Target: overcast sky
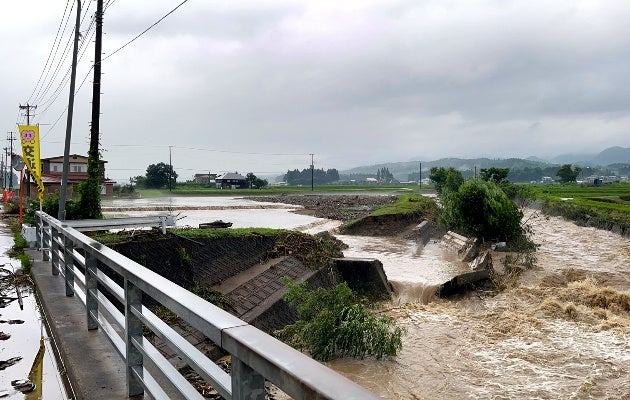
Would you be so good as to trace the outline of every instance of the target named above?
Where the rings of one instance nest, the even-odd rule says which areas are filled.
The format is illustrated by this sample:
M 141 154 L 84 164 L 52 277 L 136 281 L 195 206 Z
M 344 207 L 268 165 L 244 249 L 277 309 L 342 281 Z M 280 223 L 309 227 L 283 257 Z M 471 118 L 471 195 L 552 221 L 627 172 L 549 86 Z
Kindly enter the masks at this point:
M 344 1 L 190 0 L 151 30 L 103 62 L 101 141 L 109 177 L 120 181 L 145 173 L 148 164 L 169 161 L 169 145 L 179 180 L 189 180 L 195 173 L 235 171 L 266 176 L 309 167 L 313 152 L 315 167 L 344 169 L 388 161 L 429 161 L 444 157 L 550 157 L 565 153 L 596 153 L 613 145 L 630 146 L 630 1 L 599 1 L 561 0 L 545 1 L 356 0 Z M 16 122 L 26 122 L 17 107 L 28 102 L 38 106 L 32 122 L 41 124 L 42 158 L 63 155 L 69 84 L 61 82 L 70 65 L 71 56 L 61 57 L 71 35 L 75 9 L 64 32 L 66 0 L 1 0 L 0 5 L 0 118 L 5 131 L 16 131 Z M 182 0 L 110 0 L 104 18 L 104 58 L 177 6 Z M 83 0 L 87 14 L 81 27 L 86 47 L 78 66 L 77 86 L 87 77 L 76 96 L 71 153 L 87 154 L 91 113 L 93 45 L 90 25 L 96 2 Z M 56 53 L 53 46 L 58 29 L 62 41 Z

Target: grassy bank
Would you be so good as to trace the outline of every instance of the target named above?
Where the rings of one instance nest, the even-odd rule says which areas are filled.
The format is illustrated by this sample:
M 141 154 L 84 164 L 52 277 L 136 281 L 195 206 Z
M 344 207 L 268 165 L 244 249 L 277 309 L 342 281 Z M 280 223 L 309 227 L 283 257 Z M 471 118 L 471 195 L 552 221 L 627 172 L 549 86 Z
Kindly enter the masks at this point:
M 29 248 L 27 241 L 22 237 L 21 232 L 21 225 L 18 218 L 9 217 L 4 220 L 11 230 L 14 238 L 14 244 L 11 249 L 7 253 L 7 255 L 12 258 L 20 260 L 23 270 L 26 275 L 30 274 L 30 260 L 28 256 L 24 253 L 24 249 Z
M 543 211 L 549 214 L 562 216 L 579 224 L 610 230 L 626 236 L 630 235 L 630 183 L 615 183 L 598 186 L 584 186 L 576 184 L 535 186 L 538 200 L 543 204 Z
M 430 220 L 436 221 L 439 210 L 434 200 L 416 193 L 412 194 L 407 194 L 400 196 L 394 204 L 384 206 L 374 211 L 367 216 L 359 219 L 348 222 L 340 227 L 341 230 L 354 228 L 362 224 L 367 220 L 379 217 L 392 216 L 398 216 L 403 219 L 411 219 L 422 216 Z

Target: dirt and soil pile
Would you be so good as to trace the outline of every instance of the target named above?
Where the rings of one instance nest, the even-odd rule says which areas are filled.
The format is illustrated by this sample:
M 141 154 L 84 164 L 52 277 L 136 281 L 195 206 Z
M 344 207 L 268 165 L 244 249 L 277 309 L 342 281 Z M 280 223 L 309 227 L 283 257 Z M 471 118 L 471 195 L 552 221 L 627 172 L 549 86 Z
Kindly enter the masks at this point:
M 304 208 L 298 212 L 317 217 L 338 220 L 345 222 L 360 218 L 368 215 L 375 210 L 383 206 L 392 204 L 396 202 L 398 196 L 394 195 L 285 195 L 277 196 L 263 196 L 249 197 L 248 199 L 257 201 L 290 204 L 303 206 Z

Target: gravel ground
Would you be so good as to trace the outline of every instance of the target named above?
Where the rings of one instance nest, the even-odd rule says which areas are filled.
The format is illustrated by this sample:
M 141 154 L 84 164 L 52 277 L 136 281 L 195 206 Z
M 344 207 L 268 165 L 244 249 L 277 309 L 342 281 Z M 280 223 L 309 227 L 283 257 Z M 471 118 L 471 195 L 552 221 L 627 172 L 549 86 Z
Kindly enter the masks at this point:
M 399 196 L 391 195 L 384 196 L 378 195 L 358 195 L 352 194 L 350 195 L 291 195 L 263 196 L 247 197 L 251 200 L 278 203 L 301 205 L 305 208 L 299 212 L 321 218 L 325 218 L 339 220 L 345 222 L 365 216 L 384 205 L 393 204 Z

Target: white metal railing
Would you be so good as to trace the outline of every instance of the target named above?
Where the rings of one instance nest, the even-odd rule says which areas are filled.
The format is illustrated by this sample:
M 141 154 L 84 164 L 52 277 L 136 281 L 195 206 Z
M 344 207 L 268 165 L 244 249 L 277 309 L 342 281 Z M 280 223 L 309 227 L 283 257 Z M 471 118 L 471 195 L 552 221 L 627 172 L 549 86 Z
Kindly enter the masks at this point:
M 129 397 L 146 393 L 157 399 L 169 399 L 167 392 L 189 399 L 204 399 L 195 389 L 142 334 L 144 325 L 162 340 L 225 399 L 265 399 L 264 383 L 266 379 L 295 399 L 378 399 L 376 395 L 305 355 L 148 269 L 83 234 L 65 222 L 60 221 L 42 212 L 36 212 L 38 243 L 41 244 L 44 261 L 51 261 L 53 275 L 61 274 L 65 278 L 66 295 L 78 297 L 86 307 L 88 329 L 100 329 L 105 333 L 125 362 L 127 374 L 127 390 Z M 148 295 L 181 318 L 231 355 L 233 371 L 229 375 L 142 304 L 143 293 Z M 122 286 L 103 272 L 102 266 L 106 266 L 122 280 Z M 120 303 L 118 308 L 110 299 Z

